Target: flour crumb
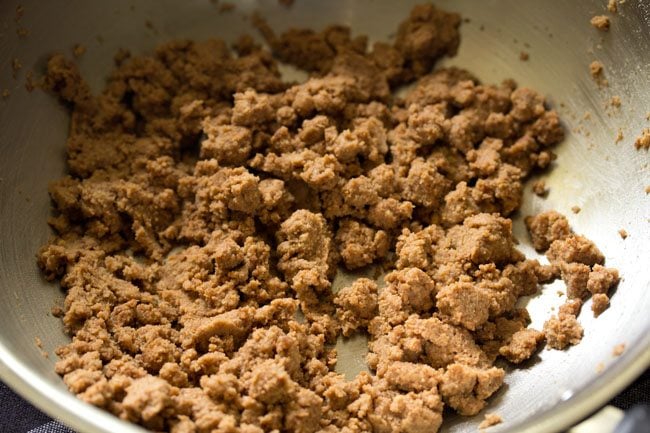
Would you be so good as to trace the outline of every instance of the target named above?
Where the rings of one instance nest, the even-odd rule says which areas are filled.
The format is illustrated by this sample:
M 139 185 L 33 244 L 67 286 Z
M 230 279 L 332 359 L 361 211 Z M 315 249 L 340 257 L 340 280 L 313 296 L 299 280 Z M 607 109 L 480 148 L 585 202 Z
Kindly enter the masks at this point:
M 611 13 L 617 13 L 618 7 L 616 0 L 608 0 L 607 7 L 608 11 Z
M 485 429 L 503 422 L 503 420 L 501 416 L 495 413 L 489 413 L 485 415 L 484 420 L 480 423 L 479 428 L 480 430 Z
M 85 46 L 79 43 L 78 43 L 73 46 L 73 54 L 75 58 L 80 58 L 86 51 L 87 50 Z
M 16 8 L 16 12 L 14 20 L 17 23 L 19 23 L 24 15 L 25 11 L 24 6 L 20 5 L 19 4 Z
M 622 355 L 626 348 L 626 344 L 625 343 L 621 343 L 614 346 L 614 347 L 612 351 L 612 355 L 616 357 Z
M 13 58 L 12 61 L 12 75 L 14 79 L 16 79 L 20 70 L 21 70 L 23 66 L 19 59 L 17 58 Z
M 32 71 L 28 71 L 25 81 L 25 88 L 28 92 L 32 92 L 37 86 L 37 85 L 34 80 L 34 75 Z
M 629 235 L 625 229 L 619 229 L 618 232 L 621 238 L 625 240 Z
M 602 62 L 596 60 L 591 62 L 589 66 L 590 73 L 593 79 L 599 86 L 604 87 L 608 86 L 608 82 L 604 75 L 604 67 Z
M 20 27 L 16 29 L 16 33 L 20 39 L 24 39 L 28 37 L 30 35 L 30 31 L 26 28 L 22 27 Z
M 646 150 L 650 149 L 650 128 L 644 128 L 642 131 L 641 135 L 635 140 L 635 148 L 638 150 L 642 149 Z
M 599 15 L 591 18 L 590 22 L 592 26 L 601 31 L 608 31 L 610 27 L 610 21 L 608 17 L 604 15 Z
M 617 108 L 620 108 L 622 104 L 621 98 L 620 97 L 615 95 L 614 97 L 613 95 L 609 102 L 610 105 Z
M 573 206 L 572 205 L 571 210 L 574 214 L 578 214 L 581 210 L 581 208 L 580 207 L 576 205 L 577 206 Z
M 49 356 L 48 352 L 43 349 L 43 344 L 41 339 L 37 336 L 34 339 L 35 344 L 39 351 L 42 357 L 47 358 L 49 358 Z
M 624 139 L 624 135 L 622 129 L 619 128 L 617 132 L 617 134 L 615 138 L 615 142 L 616 144 L 620 142 Z
M 534 181 L 532 188 L 533 193 L 538 196 L 543 198 L 547 196 L 549 192 L 549 188 L 546 185 L 545 181 L 543 180 L 539 180 L 535 182 Z

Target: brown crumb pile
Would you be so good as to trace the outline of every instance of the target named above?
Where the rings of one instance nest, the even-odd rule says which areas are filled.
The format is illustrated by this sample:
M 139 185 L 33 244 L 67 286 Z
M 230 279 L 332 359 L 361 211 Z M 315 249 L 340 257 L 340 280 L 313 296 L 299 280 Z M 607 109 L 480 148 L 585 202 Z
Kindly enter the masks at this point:
M 38 262 L 48 280 L 58 280 L 67 293 L 61 315 L 72 342 L 57 349 L 56 370 L 78 398 L 152 430 L 175 432 L 434 432 L 440 427 L 445 407 L 467 416 L 477 414 L 503 383 L 505 371 L 494 363 L 501 358 L 518 365 L 533 356 L 546 337 L 553 348 L 578 343 L 583 331 L 575 321 L 578 308 L 565 307 L 544 332 L 528 328 L 529 312 L 516 306 L 519 297 L 535 295 L 542 285 L 562 276 L 575 303 L 592 294 L 605 294 L 618 280 L 617 271 L 600 266 L 605 258 L 589 240 L 572 233 L 565 218 L 553 212 L 527 220 L 536 249 L 547 251 L 551 266 L 527 259 L 515 247 L 510 216 L 520 208 L 524 181 L 533 171 L 546 168 L 556 158 L 551 149 L 564 135 L 556 111 L 547 109 L 543 95 L 508 80 L 498 86 L 482 84 L 465 69 L 432 69 L 439 57 L 456 54 L 461 17 L 426 5 L 416 7 L 398 29 L 395 44 L 378 42 L 369 48 L 365 37 L 353 37 L 347 27 L 330 26 L 320 32 L 296 28 L 277 36 L 259 17 L 255 21 L 272 49 L 270 53 L 243 36 L 231 51 L 223 41 L 174 41 L 158 47 L 152 55 L 134 57 L 122 51 L 101 95 L 92 95 L 73 62 L 58 54 L 49 59 L 45 84 L 73 109 L 67 148 L 68 175 L 49 185 L 55 216 L 48 221 L 56 236 L 39 251 Z M 369 370 L 350 379 L 336 372 L 335 339 L 356 333 L 369 335 Z M 380 264 L 389 270 L 381 290 L 373 280 L 361 279 L 333 294 L 332 283 L 338 268 L 361 269 Z M 275 58 L 313 73 L 305 83 L 282 82 Z M 393 98 L 392 90 L 413 81 L 415 87 L 403 98 Z
M 551 318 L 544 326 L 548 345 L 553 348 L 561 349 L 570 344 L 577 344 L 582 337 L 582 328 L 576 319 L 584 300 L 592 296 L 592 309 L 595 316 L 600 315 L 609 305 L 608 292 L 619 283 L 619 274 L 616 269 L 604 267 L 605 258 L 595 244 L 583 236 L 573 233 L 566 218 L 555 211 L 549 211 L 524 219 L 534 246 L 538 252 L 545 252 L 555 272 L 559 274 L 566 285 L 566 293 L 569 301 L 561 307 L 558 315 Z
M 590 21 L 591 25 L 597 29 L 601 31 L 608 31 L 610 27 L 610 20 L 607 16 L 603 15 L 599 15 L 597 16 L 593 16 Z

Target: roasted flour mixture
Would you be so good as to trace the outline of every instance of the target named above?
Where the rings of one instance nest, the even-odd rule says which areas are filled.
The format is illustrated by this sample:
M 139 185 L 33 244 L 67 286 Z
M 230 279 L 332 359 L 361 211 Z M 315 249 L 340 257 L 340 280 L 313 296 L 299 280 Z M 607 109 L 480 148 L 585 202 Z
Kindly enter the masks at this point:
M 617 271 L 604 267 L 604 256 L 591 241 L 573 232 L 563 216 L 553 211 L 526 219 L 536 249 L 548 252 L 549 266 L 527 258 L 515 248 L 510 217 L 520 206 L 524 179 L 554 161 L 552 147 L 564 138 L 561 122 L 539 93 L 507 81 L 499 85 L 481 84 L 470 72 L 454 68 L 434 69 L 437 59 L 457 53 L 461 17 L 426 5 L 415 7 L 399 27 L 394 43 L 369 44 L 346 27 L 333 25 L 321 31 L 294 28 L 278 36 L 259 16 L 254 21 L 271 48 L 270 52 L 245 35 L 230 49 L 222 40 L 172 41 L 141 57 L 119 52 L 103 93 L 92 95 L 73 62 L 57 54 L 49 59 L 45 84 L 70 107 L 72 117 L 67 145 L 68 175 L 51 184 L 54 238 L 39 252 L 38 263 L 49 280 L 59 280 L 67 295 L 61 315 L 72 342 L 58 349 L 56 369 L 72 392 L 85 401 L 152 430 L 179 433 L 228 432 L 434 432 L 443 423 L 443 407 L 467 416 L 476 415 L 504 382 L 504 370 L 494 365 L 498 358 L 518 365 L 544 345 L 560 349 L 580 341 L 583 331 L 576 319 L 583 300 L 593 294 L 595 314 L 608 306 L 607 291 L 619 281 Z M 515 304 L 558 277 L 566 281 L 569 301 L 541 330 L 530 329 L 528 312 Z M 369 336 L 368 372 L 350 380 L 335 372 L 335 340 L 358 332 Z M 375 265 L 388 270 L 382 290 L 374 280 L 362 278 L 333 294 L 332 281 L 339 268 L 360 269 Z M 292 64 L 311 73 L 303 84 L 282 81 L 277 61 Z M 415 84 L 404 98 L 394 97 L 392 91 L 410 82 Z

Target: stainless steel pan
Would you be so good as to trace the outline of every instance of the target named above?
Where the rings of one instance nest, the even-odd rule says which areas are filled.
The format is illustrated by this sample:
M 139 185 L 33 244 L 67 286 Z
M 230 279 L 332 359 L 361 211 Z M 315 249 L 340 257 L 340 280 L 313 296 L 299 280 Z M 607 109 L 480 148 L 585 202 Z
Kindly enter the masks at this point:
M 447 62 L 468 68 L 486 82 L 497 82 L 509 76 L 544 93 L 559 111 L 570 134 L 558 150 L 558 162 L 545 177 L 552 191 L 545 201 L 527 191 L 522 216 L 550 207 L 568 214 L 575 229 L 596 241 L 606 254 L 608 264 L 619 268 L 624 278 L 612 300 L 611 308 L 595 321 L 588 310 L 579 318 L 586 330 L 582 343 L 565 352 L 543 351 L 534 365 L 510 372 L 505 385 L 486 410 L 499 412 L 506 422 L 493 430 L 549 432 L 566 428 L 605 403 L 650 365 L 650 197 L 643 189 L 650 184 L 648 151 L 635 151 L 632 140 L 650 123 L 645 119 L 650 108 L 650 1 L 630 0 L 621 5 L 608 33 L 599 32 L 589 25 L 591 15 L 604 13 L 606 0 L 564 1 L 510 0 L 468 1 L 437 1 L 440 6 L 461 12 L 470 21 L 463 24 L 460 54 Z M 221 14 L 210 0 L 173 1 L 169 0 L 122 0 L 107 2 L 80 0 L 42 2 L 23 0 L 24 16 L 16 23 L 16 0 L 3 0 L 0 4 L 0 89 L 8 89 L 11 95 L 0 104 L 0 377 L 34 404 L 78 430 L 90 432 L 142 431 L 72 397 L 53 370 L 53 348 L 66 341 L 60 322 L 49 313 L 53 304 L 64 297 L 60 290 L 42 279 L 35 263 L 35 252 L 49 235 L 45 222 L 49 211 L 46 183 L 64 173 L 64 146 L 68 123 L 64 109 L 51 97 L 39 91 L 29 93 L 23 88 L 27 70 L 41 71 L 48 53 L 58 50 L 70 52 L 73 45 L 80 42 L 89 49 L 80 61 L 82 71 L 96 91 L 111 67 L 112 55 L 120 46 L 143 52 L 170 38 L 204 38 L 215 36 L 230 40 L 251 29 L 243 14 L 259 9 L 275 28 L 343 23 L 374 39 L 386 39 L 411 8 L 413 1 L 298 1 L 288 10 L 274 1 L 241 0 L 236 11 Z M 552 285 L 541 295 L 527 302 L 537 328 L 561 301 Z M 352 342 L 341 351 L 339 369 L 352 373 L 361 366 L 363 344 Z M 588 63 L 597 59 L 603 62 L 609 87 L 600 90 L 589 76 Z M 481 417 L 450 419 L 445 428 L 454 432 L 474 431 Z M 519 217 L 515 225 L 522 250 L 533 255 Z M 623 100 L 621 109 L 606 108 L 606 101 L 615 94 Z M 627 344 L 622 357 L 613 357 L 611 348 L 620 343 Z M 11 62 L 16 57 L 24 66 L 13 79 Z M 50 356 L 46 359 L 34 342 L 37 336 Z M 518 60 L 521 50 L 531 54 L 528 62 Z M 616 232 L 623 227 L 630 235 L 625 241 Z M 614 141 L 620 127 L 625 138 L 617 145 Z M 19 27 L 30 31 L 26 39 L 18 36 Z M 583 209 L 576 215 L 569 211 L 574 204 Z M 601 362 L 605 370 L 596 372 Z

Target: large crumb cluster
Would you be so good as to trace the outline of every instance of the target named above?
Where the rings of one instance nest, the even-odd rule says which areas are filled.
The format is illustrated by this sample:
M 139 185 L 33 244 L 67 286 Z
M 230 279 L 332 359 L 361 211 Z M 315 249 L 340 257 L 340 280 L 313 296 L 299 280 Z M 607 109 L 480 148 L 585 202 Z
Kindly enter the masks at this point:
M 59 280 L 67 294 L 61 317 L 72 342 L 58 349 L 56 369 L 72 392 L 83 400 L 150 429 L 178 433 L 229 432 L 435 432 L 441 424 L 444 407 L 468 416 L 478 413 L 503 383 L 505 371 L 493 364 L 499 357 L 518 365 L 534 355 L 546 337 L 553 348 L 577 343 L 583 332 L 575 320 L 580 303 L 590 294 L 602 296 L 619 279 L 615 271 L 603 267 L 603 256 L 590 241 L 572 232 L 563 217 L 551 212 L 528 220 L 536 249 L 547 251 L 551 266 L 528 260 L 515 247 L 510 216 L 520 207 L 524 179 L 553 162 L 551 147 L 564 138 L 560 121 L 539 93 L 507 81 L 497 86 L 482 84 L 467 71 L 453 68 L 432 70 L 437 59 L 458 50 L 460 16 L 425 5 L 416 7 L 398 29 L 395 44 L 379 42 L 368 48 L 366 37 L 353 37 L 348 27 L 332 26 L 319 32 L 295 28 L 277 36 L 258 16 L 256 24 L 273 49 L 269 53 L 245 35 L 231 49 L 221 40 L 169 42 L 150 55 L 135 57 L 121 51 L 103 92 L 93 96 L 72 62 L 57 54 L 49 62 L 45 84 L 73 109 L 67 148 L 68 175 L 50 185 L 55 216 L 49 221 L 56 235 L 39 253 L 39 265 L 49 280 Z M 528 312 L 515 306 L 519 297 L 534 295 L 544 283 L 563 277 L 573 300 L 540 331 L 528 328 Z M 335 339 L 361 332 L 369 336 L 368 372 L 351 379 L 336 373 Z M 373 280 L 360 279 L 334 294 L 331 284 L 338 268 L 360 269 L 379 264 L 389 270 L 381 290 Z M 283 82 L 275 58 L 312 73 L 304 83 Z M 403 99 L 392 96 L 393 89 L 414 81 L 414 87 Z

